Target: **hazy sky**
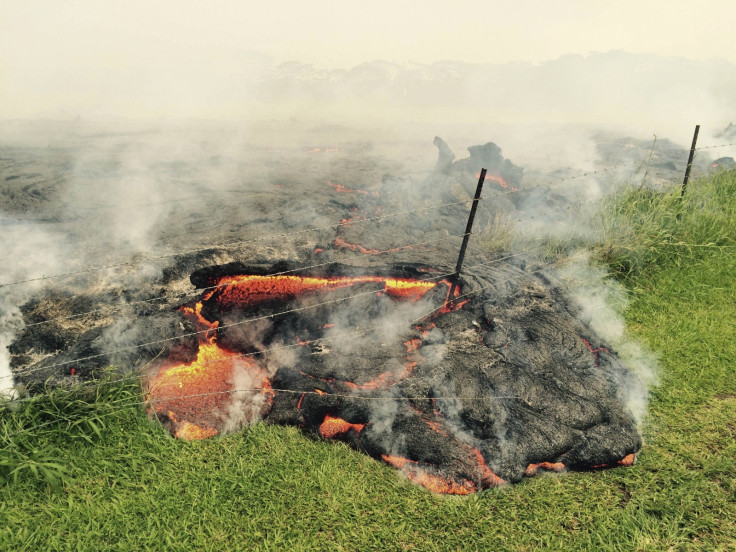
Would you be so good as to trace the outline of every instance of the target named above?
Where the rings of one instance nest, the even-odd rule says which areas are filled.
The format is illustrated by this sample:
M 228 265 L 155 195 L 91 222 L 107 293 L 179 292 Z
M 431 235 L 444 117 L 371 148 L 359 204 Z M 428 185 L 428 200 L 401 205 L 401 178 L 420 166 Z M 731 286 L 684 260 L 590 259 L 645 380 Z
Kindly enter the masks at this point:
M 736 44 L 733 38 L 734 0 L 692 1 L 675 0 L 557 1 L 526 0 L 502 1 L 380 0 L 363 1 L 289 0 L 212 0 L 208 1 L 166 0 L 3 0 L 0 4 L 0 106 L 0 117 L 46 115 L 81 108 L 99 95 L 133 86 L 136 94 L 156 93 L 165 87 L 169 96 L 183 75 L 194 76 L 201 86 L 229 87 L 233 78 L 246 76 L 258 64 L 296 60 L 324 68 L 350 68 L 362 62 L 376 60 L 428 63 L 443 60 L 483 63 L 514 61 L 541 62 L 569 53 L 604 52 L 613 49 L 697 59 L 722 58 L 736 63 Z

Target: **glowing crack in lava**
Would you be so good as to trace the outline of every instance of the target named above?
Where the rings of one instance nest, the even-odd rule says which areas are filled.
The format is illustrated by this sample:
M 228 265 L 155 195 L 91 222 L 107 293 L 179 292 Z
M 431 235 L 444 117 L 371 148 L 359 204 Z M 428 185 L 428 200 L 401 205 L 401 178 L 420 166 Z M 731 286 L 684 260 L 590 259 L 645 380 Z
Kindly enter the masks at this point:
M 256 306 L 267 301 L 287 302 L 307 293 L 322 292 L 368 283 L 379 283 L 384 285 L 382 292 L 393 298 L 414 301 L 418 300 L 428 291 L 436 286 L 438 282 L 376 276 L 336 277 L 318 277 L 283 275 L 274 276 L 243 275 L 239 276 L 227 276 L 220 279 L 216 290 L 204 299 L 215 298 L 218 303 L 225 304 L 231 308 L 243 308 Z
M 351 193 L 364 195 L 376 197 L 380 197 L 380 191 L 376 190 L 370 191 L 354 189 L 347 188 L 347 187 L 341 184 L 331 182 L 327 182 L 327 185 L 333 187 L 337 192 L 344 193 Z
M 442 494 L 446 494 L 467 495 L 476 492 L 476 485 L 471 481 L 466 479 L 458 480 L 454 480 L 446 478 L 435 472 L 431 466 L 399 456 L 387 455 L 382 455 L 382 460 L 398 469 L 412 481 L 423 486 L 431 491 Z
M 494 182 L 500 186 L 505 189 L 510 188 L 507 182 L 504 178 L 499 175 L 487 174 L 485 180 Z M 510 189 L 512 191 L 518 191 L 518 188 L 511 186 Z M 475 178 L 480 178 L 480 172 L 475 174 Z

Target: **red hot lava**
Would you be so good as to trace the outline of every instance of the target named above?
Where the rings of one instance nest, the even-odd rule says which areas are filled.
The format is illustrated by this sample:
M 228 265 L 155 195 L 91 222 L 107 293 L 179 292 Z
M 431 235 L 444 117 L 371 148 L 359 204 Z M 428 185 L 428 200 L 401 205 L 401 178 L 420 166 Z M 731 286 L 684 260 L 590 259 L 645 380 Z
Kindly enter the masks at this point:
M 331 182 L 327 182 L 328 185 L 334 188 L 337 192 L 346 193 L 352 193 L 376 197 L 380 197 L 380 192 L 376 190 L 372 191 L 361 190 L 353 189 L 348 188 L 344 185 Z
M 201 300 L 193 307 L 181 307 L 183 314 L 194 321 L 199 333 L 199 342 L 196 358 L 188 362 L 178 362 L 174 356 L 162 362 L 147 379 L 148 390 L 146 395 L 149 413 L 157 415 L 169 428 L 175 437 L 189 440 L 206 438 L 218 434 L 226 425 L 229 417 L 236 415 L 232 410 L 245 399 L 253 405 L 260 404 L 260 410 L 266 410 L 273 393 L 265 370 L 251 358 L 220 347 L 216 340 L 215 331 L 219 323 L 207 321 L 201 314 L 202 304 Z M 245 421 L 251 421 L 246 414 Z
M 175 436 L 184 439 L 201 439 L 215 435 L 228 427 L 228 420 L 238 413 L 232 410 L 244 402 L 249 404 L 242 422 L 248 423 L 268 411 L 273 394 L 267 372 L 250 356 L 223 348 L 217 341 L 218 321 L 211 322 L 202 315 L 203 303 L 212 300 L 230 309 L 243 309 L 276 300 L 285 303 L 305 294 L 323 292 L 366 283 L 379 283 L 384 287 L 376 292 L 400 301 L 417 301 L 439 282 L 380 276 L 320 277 L 285 275 L 241 275 L 221 277 L 211 291 L 204 292 L 201 300 L 192 307 L 184 306 L 179 309 L 197 328 L 199 341 L 196 357 L 192 360 L 183 362 L 175 355 L 158 364 L 147 380 L 148 411 L 163 420 Z M 392 375 L 386 374 L 355 388 L 376 389 L 386 387 L 412 370 L 417 362 L 407 362 L 404 374 Z M 309 341 L 301 341 L 301 344 L 308 345 Z

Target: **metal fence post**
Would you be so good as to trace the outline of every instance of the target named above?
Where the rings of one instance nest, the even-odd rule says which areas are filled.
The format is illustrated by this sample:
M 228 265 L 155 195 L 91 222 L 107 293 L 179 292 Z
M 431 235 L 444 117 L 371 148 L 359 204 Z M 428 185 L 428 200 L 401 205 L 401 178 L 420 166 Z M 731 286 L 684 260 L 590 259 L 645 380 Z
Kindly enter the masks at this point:
M 694 155 L 696 148 L 697 141 L 700 125 L 696 125 L 693 137 L 693 139 L 689 155 L 688 163 L 686 169 L 682 187 L 681 192 L 681 198 L 684 197 L 692 166 Z
M 452 282 L 448 297 L 448 302 L 452 302 L 453 295 L 458 283 L 460 274 L 464 259 L 465 254 L 472 228 L 475 216 L 487 170 L 482 167 L 480 174 L 479 179 L 470 212 L 457 263 L 455 272 L 452 278 Z

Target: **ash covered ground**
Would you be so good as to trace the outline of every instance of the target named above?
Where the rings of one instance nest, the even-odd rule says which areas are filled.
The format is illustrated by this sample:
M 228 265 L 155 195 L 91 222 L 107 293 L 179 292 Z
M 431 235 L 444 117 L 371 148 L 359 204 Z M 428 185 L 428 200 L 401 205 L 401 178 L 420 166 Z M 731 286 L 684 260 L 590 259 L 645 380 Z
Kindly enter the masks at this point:
M 30 138 L 4 141 L 0 151 L 2 225 L 9 237 L 4 246 L 2 358 L 22 393 L 33 393 L 45 385 L 65 386 L 96 378 L 110 364 L 122 374 L 144 372 L 150 411 L 173 433 L 198 437 L 229 431 L 258 420 L 295 425 L 316 436 L 342 439 L 433 490 L 462 494 L 524 477 L 539 469 L 585 469 L 629 464 L 641 445 L 632 404 L 647 395 L 643 385 L 619 359 L 613 346 L 594 330 L 590 314 L 567 292 L 556 271 L 528 255 L 499 248 L 491 238 L 500 225 L 538 235 L 571 223 L 584 204 L 611 192 L 610 172 L 559 187 L 556 182 L 576 173 L 575 167 L 562 167 L 553 174 L 514 163 L 493 141 L 470 146 L 466 152 L 430 135 L 424 143 L 399 139 L 365 140 L 361 133 L 321 126 L 301 133 L 250 136 L 229 129 L 133 129 L 113 133 L 84 126 L 73 129 L 64 126 L 25 131 Z M 437 284 L 420 295 L 399 296 L 379 281 L 274 296 L 272 301 L 225 302 L 223 289 L 251 292 L 222 278 L 275 275 L 293 278 L 334 279 L 373 276 Z M 446 279 L 453 271 L 480 167 L 489 170 L 457 297 L 448 303 Z M 616 177 L 642 178 L 642 166 L 631 161 L 635 147 L 647 158 L 646 142 L 608 136 L 595 144 L 602 168 L 629 163 L 632 168 L 613 171 Z M 199 401 L 155 392 L 164 371 L 192 368 L 210 345 L 226 355 L 198 364 L 198 374 L 210 374 L 188 394 L 208 395 Z M 679 172 L 674 146 L 668 146 L 646 166 L 650 180 Z

